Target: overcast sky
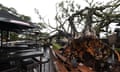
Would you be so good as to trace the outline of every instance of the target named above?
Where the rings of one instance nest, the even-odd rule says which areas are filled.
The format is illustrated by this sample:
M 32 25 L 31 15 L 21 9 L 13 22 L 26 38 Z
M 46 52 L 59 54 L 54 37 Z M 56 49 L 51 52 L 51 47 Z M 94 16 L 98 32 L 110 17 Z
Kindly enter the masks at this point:
M 4 6 L 11 7 L 15 8 L 16 9 L 18 13 L 23 14 L 24 14 L 31 17 L 32 19 L 32 21 L 36 22 L 37 21 L 38 22 L 39 21 L 38 17 L 35 13 L 34 8 L 37 8 L 42 16 L 46 18 L 49 18 L 51 23 L 52 21 L 53 23 L 56 12 L 54 11 L 56 11 L 55 8 L 56 3 L 60 2 L 61 1 L 63 0 L 0 0 L 0 3 L 4 5 Z M 84 0 L 74 0 L 82 6 L 85 6 L 86 5 Z M 95 1 L 99 1 L 103 2 L 104 0 L 95 0 Z M 105 3 L 106 2 L 110 0 L 105 0 Z
M 40 11 L 39 12 L 42 16 L 43 17 L 46 19 L 49 19 L 50 23 L 50 24 L 54 25 L 55 23 L 55 22 L 54 18 L 56 14 L 56 10 L 55 7 L 56 3 L 60 2 L 61 1 L 63 0 L 0 0 L 0 3 L 4 5 L 4 6 L 11 7 L 15 8 L 16 9 L 18 13 L 26 15 L 31 17 L 33 22 L 39 22 L 38 14 L 37 16 L 35 13 L 34 8 L 36 8 Z M 86 2 L 83 0 L 75 0 L 75 2 L 79 3 L 82 7 L 86 6 Z M 106 3 L 107 2 L 111 0 L 94 0 L 96 3 L 97 1 Z

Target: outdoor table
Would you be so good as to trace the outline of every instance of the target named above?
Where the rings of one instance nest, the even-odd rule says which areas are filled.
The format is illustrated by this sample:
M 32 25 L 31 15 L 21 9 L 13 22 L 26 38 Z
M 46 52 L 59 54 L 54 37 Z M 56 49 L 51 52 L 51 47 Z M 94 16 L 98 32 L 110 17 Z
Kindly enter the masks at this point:
M 13 46 L 15 47 L 12 46 L 10 47 L 1 47 L 0 50 L 1 55 L 2 54 L 11 53 L 9 52 L 14 52 L 22 50 L 29 50 L 33 48 L 28 47 L 19 47 L 15 46 L 17 47 Z M 34 49 L 35 51 L 35 48 Z M 36 47 L 36 49 L 37 49 L 37 48 Z
M 29 47 L 39 46 L 39 44 L 33 43 L 19 43 L 15 44 L 15 46 L 26 45 Z

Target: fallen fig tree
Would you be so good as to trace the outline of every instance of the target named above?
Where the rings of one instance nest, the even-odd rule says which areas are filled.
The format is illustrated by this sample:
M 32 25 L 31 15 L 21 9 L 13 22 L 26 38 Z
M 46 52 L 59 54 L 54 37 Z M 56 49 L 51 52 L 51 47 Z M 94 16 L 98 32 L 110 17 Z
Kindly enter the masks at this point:
M 115 51 L 117 50 L 112 50 L 112 48 L 110 46 L 103 42 L 99 39 L 92 37 L 85 36 L 83 37 L 79 37 L 81 38 L 71 40 L 70 44 L 67 44 L 65 48 L 61 50 L 57 51 L 55 51 L 56 54 L 63 64 L 64 65 L 65 65 L 68 70 L 71 71 L 72 71 L 73 67 L 75 69 L 77 68 L 79 70 L 81 68 L 80 65 L 81 64 L 83 65 L 90 70 L 90 72 L 105 72 L 103 71 L 110 72 L 119 72 L 120 68 L 120 63 L 119 58 L 120 60 L 119 52 Z M 112 55 L 114 55 L 114 60 L 112 56 Z M 94 71 L 91 71 L 92 69 Z M 76 71 L 76 72 L 80 72 L 78 71 Z M 83 70 L 82 72 L 84 72 Z

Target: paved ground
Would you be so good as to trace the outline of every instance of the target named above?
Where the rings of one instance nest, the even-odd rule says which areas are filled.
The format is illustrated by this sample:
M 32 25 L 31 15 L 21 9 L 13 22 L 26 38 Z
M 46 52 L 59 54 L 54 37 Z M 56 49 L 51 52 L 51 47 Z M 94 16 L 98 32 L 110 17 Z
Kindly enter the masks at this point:
M 44 49 L 44 57 L 43 55 L 42 59 L 44 62 L 48 60 L 48 62 L 43 64 L 42 65 L 42 72 L 55 72 L 54 66 L 53 65 L 53 61 L 51 59 L 50 49 L 49 48 L 45 48 L 47 49 Z M 38 56 L 37 59 L 40 59 Z M 35 72 L 39 72 L 37 71 L 35 70 Z M 38 69 L 40 68 L 39 66 Z

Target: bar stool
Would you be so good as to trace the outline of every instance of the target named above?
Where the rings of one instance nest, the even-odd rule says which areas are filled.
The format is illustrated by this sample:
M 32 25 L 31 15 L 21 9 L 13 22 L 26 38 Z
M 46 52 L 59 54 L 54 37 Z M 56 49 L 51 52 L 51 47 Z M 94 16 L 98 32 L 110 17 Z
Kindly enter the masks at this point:
M 44 68 L 43 72 L 44 71 L 45 72 L 45 64 L 49 62 L 50 59 L 48 58 L 44 58 L 46 57 L 42 58 L 41 64 L 43 64 Z M 49 71 L 51 70 L 49 69 L 48 69 Z
M 40 72 L 42 72 L 42 71 L 45 72 L 45 65 L 46 63 L 49 63 L 50 59 L 48 57 L 41 57 L 41 60 L 38 60 L 37 58 L 33 58 L 33 60 L 35 60 L 40 65 Z M 49 67 L 49 69 L 48 69 L 50 71 L 50 67 Z M 42 68 L 42 65 L 43 65 L 43 68 Z M 50 66 L 50 65 L 49 66 Z M 44 68 L 44 69 L 43 69 Z

